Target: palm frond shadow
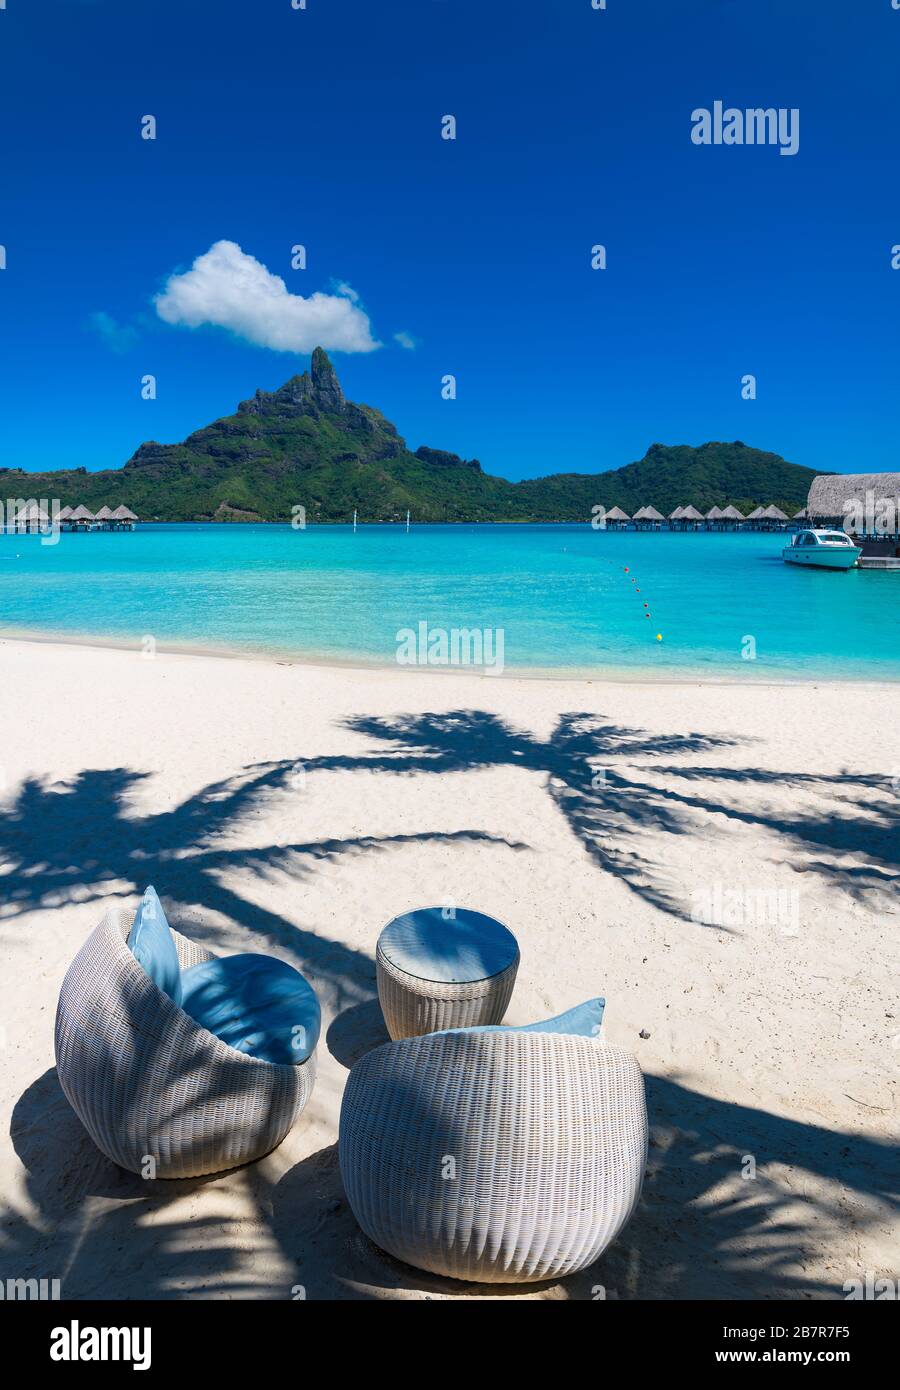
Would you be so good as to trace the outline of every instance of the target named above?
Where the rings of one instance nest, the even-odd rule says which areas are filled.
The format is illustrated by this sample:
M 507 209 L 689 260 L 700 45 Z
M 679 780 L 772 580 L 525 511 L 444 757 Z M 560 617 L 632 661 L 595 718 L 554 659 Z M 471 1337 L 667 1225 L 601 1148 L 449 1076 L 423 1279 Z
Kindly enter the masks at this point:
M 882 775 L 848 773 L 833 777 L 697 764 L 699 759 L 737 747 L 735 740 L 693 734 L 658 737 L 583 713 L 566 713 L 546 740 L 481 710 L 385 717 L 357 716 L 348 726 L 375 747 L 362 753 L 306 759 L 305 769 L 414 776 L 491 767 L 524 768 L 538 774 L 574 839 L 600 869 L 618 876 L 630 891 L 665 911 L 683 915 L 683 903 L 671 895 L 644 833 L 690 836 L 708 815 L 759 825 L 777 837 L 785 855 L 804 853 L 813 871 L 859 896 L 896 881 L 900 854 L 897 806 Z M 252 767 L 208 786 L 169 812 L 134 814 L 133 795 L 149 774 L 123 768 L 85 771 L 63 785 L 32 777 L 17 791 L 0 822 L 0 923 L 39 908 L 133 894 L 154 880 L 174 912 L 200 904 L 246 931 L 256 947 L 271 946 L 313 976 L 335 1012 L 370 1005 L 375 970 L 371 956 L 289 921 L 223 882 L 240 870 L 259 879 L 288 872 L 302 882 L 320 864 L 347 855 L 382 855 L 419 840 L 523 847 L 519 842 L 478 830 L 334 839 L 240 849 L 232 834 L 266 797 L 283 793 L 297 764 L 296 758 Z M 591 1297 L 593 1285 L 606 1282 L 627 1297 L 721 1297 L 752 1289 L 752 1297 L 840 1296 L 797 1273 L 797 1251 L 814 1240 L 817 1221 L 837 1219 L 827 1196 L 796 1198 L 765 1165 L 792 1165 L 851 1189 L 860 1199 L 852 1219 L 862 1231 L 896 1198 L 888 1174 L 889 1151 L 872 1141 L 804 1125 L 699 1095 L 672 1082 L 648 1078 L 651 1117 L 667 1132 L 664 1151 L 654 1153 L 643 1205 L 622 1238 L 595 1269 L 565 1284 L 570 1297 Z M 235 1175 L 183 1183 L 147 1183 L 123 1173 L 97 1153 L 63 1098 L 55 1072 L 48 1072 L 21 1097 L 12 1120 L 13 1140 L 25 1169 L 29 1210 L 5 1212 L 0 1235 L 1 1262 L 11 1276 L 65 1274 L 70 1296 L 179 1297 L 195 1292 L 274 1297 L 291 1294 L 247 1273 L 238 1223 L 201 1215 L 209 1240 L 191 1238 L 184 1200 L 206 1183 L 236 1181 Z M 424 1288 L 421 1277 L 368 1252 L 362 1281 L 347 1254 L 363 1240 L 347 1212 L 332 1153 L 307 1159 L 274 1188 L 263 1163 L 241 1171 L 260 1226 L 270 1224 L 312 1297 L 378 1297 L 378 1288 Z M 738 794 L 776 779 L 799 784 L 809 793 L 806 810 L 785 818 L 754 808 Z M 755 1153 L 764 1181 L 734 1197 L 719 1194 L 741 1151 Z M 306 1172 L 325 1205 L 298 1195 Z M 215 946 L 219 928 L 205 922 L 197 937 Z M 355 1054 L 360 1039 L 348 1030 L 338 1049 Z
M 34 777 L 25 780 L 0 820 L 0 925 L 37 909 L 129 898 L 155 880 L 176 925 L 184 926 L 182 912 L 197 905 L 248 933 L 255 948 L 272 947 L 310 976 L 325 1005 L 334 1013 L 371 1000 L 376 976 L 372 957 L 320 932 L 297 925 L 229 886 L 224 875 L 246 874 L 263 880 L 280 873 L 302 883 L 322 864 L 346 856 L 385 854 L 422 841 L 453 845 L 484 842 L 522 850 L 523 844 L 477 830 L 349 837 L 234 849 L 233 834 L 266 796 L 283 789 L 283 775 L 254 767 L 208 786 L 172 810 L 150 815 L 135 814 L 132 798 L 149 773 L 121 769 L 87 769 L 65 783 Z M 113 1288 L 120 1297 L 179 1297 L 196 1288 L 238 1296 L 259 1296 L 261 1287 L 238 1256 L 245 1218 L 221 1221 L 203 1216 L 198 1225 L 209 1228 L 210 1243 L 185 1238 L 182 1200 L 213 1181 L 244 1182 L 263 1225 L 271 1182 L 259 1163 L 233 1174 L 175 1182 L 148 1181 L 120 1169 L 98 1151 L 66 1101 L 54 1068 L 25 1092 L 16 1105 L 10 1135 L 28 1170 L 28 1197 L 38 1214 L 9 1205 L 0 1214 L 0 1256 L 11 1277 L 63 1277 L 72 1296 L 85 1297 Z M 212 947 L 224 933 L 207 915 L 190 935 Z M 207 1098 L 228 1106 L 227 1084 L 220 1075 L 210 1079 Z M 51 1269 L 31 1267 L 52 1248 Z M 159 1270 L 148 1274 L 144 1257 L 153 1262 L 164 1251 Z M 115 1259 L 110 1252 L 122 1252 L 122 1268 L 114 1273 Z M 263 1286 L 263 1296 L 291 1296 Z M 192 1215 L 189 1228 L 196 1234 L 199 1220 Z
M 10 1132 L 25 1173 L 28 1213 L 7 1209 L 0 1224 L 0 1278 L 60 1277 L 63 1297 L 176 1299 L 219 1296 L 288 1299 L 299 1284 L 309 1300 L 382 1298 L 398 1292 L 463 1297 L 529 1292 L 524 1286 L 464 1284 L 417 1271 L 379 1250 L 360 1231 L 345 1198 L 333 1143 L 279 1175 L 261 1162 L 233 1173 L 191 1180 L 147 1182 L 116 1167 L 96 1150 L 67 1104 L 53 1069 L 29 1087 L 15 1108 Z M 754 1108 L 709 1097 L 668 1078 L 646 1076 L 653 1135 L 644 1192 L 637 1211 L 619 1238 L 596 1264 L 556 1284 L 537 1286 L 550 1297 L 642 1299 L 839 1299 L 844 1281 L 861 1273 L 853 1263 L 831 1275 L 806 1273 L 807 1265 L 820 1264 L 824 1230 L 853 1228 L 858 1243 L 893 1228 L 900 1205 L 894 1148 L 886 1142 L 791 1120 Z M 239 1215 L 216 1215 L 214 1201 L 198 1212 L 189 1203 L 204 1187 L 240 1185 Z M 252 1208 L 263 1249 L 271 1238 L 284 1260 L 247 1259 L 248 1213 Z M 748 1154 L 755 1158 L 756 1176 L 743 1180 Z
M 520 768 L 543 775 L 545 789 L 579 845 L 601 869 L 615 875 L 635 894 L 670 914 L 685 916 L 685 902 L 667 883 L 663 853 L 653 860 L 644 846 L 644 835 L 692 836 L 715 816 L 768 831 L 782 844 L 783 858 L 805 854 L 808 869 L 837 882 L 854 897 L 896 883 L 900 866 L 900 800 L 884 773 L 819 774 L 700 763 L 708 753 L 739 748 L 738 739 L 696 733 L 663 735 L 614 724 L 586 711 L 563 714 L 546 740 L 491 713 L 472 709 L 397 716 L 355 716 L 346 726 L 376 745 L 374 751 L 307 758 L 302 763 L 307 772 L 345 771 L 410 776 L 456 773 L 492 767 Z M 316 943 L 296 927 L 223 886 L 223 874 L 236 868 L 260 879 L 281 871 L 303 880 L 319 863 L 346 855 L 379 854 L 418 840 L 494 843 L 520 849 L 521 843 L 478 830 L 348 838 L 235 849 L 222 841 L 269 796 L 288 790 L 299 761 L 295 758 L 255 766 L 206 787 L 171 810 L 145 816 L 130 814 L 129 801 L 149 774 L 127 769 L 85 770 L 64 784 L 33 778 L 25 781 L 0 821 L 1 921 L 38 907 L 133 893 L 154 879 L 175 907 L 205 904 L 303 962 Z M 749 793 L 775 785 L 802 789 L 809 809 L 781 817 L 751 803 Z M 847 863 L 848 856 L 864 857 L 865 863 Z
M 479 842 L 521 849 L 523 844 L 477 830 L 337 838 L 236 849 L 228 840 L 267 796 L 285 786 L 285 768 L 250 768 L 206 787 L 170 811 L 143 815 L 133 814 L 133 793 L 150 774 L 129 769 L 85 770 L 66 783 L 31 777 L 25 781 L 0 820 L 0 923 L 36 909 L 134 896 L 154 882 L 175 919 L 198 904 L 251 934 L 257 949 L 274 948 L 312 976 L 334 1009 L 372 997 L 373 958 L 323 934 L 300 927 L 228 885 L 226 877 L 237 872 L 263 882 L 279 872 L 302 884 L 322 863 L 362 855 L 380 855 L 428 840 L 449 845 Z M 201 922 L 197 939 L 213 946 L 220 934 L 210 920 Z
M 806 869 L 840 885 L 853 898 L 897 884 L 900 867 L 900 799 L 886 774 L 844 772 L 839 775 L 767 770 L 748 765 L 703 765 L 697 761 L 712 752 L 730 753 L 750 741 L 698 733 L 660 735 L 611 723 L 589 712 L 564 713 L 545 740 L 489 712 L 467 709 L 392 717 L 356 716 L 346 726 L 384 748 L 364 755 L 317 758 L 306 763 L 310 770 L 344 770 L 405 776 L 469 771 L 492 767 L 519 768 L 544 775 L 546 791 L 578 843 L 600 869 L 616 876 L 636 896 L 675 916 L 689 916 L 684 896 L 673 889 L 667 877 L 664 853 L 649 857 L 646 836 L 691 836 L 709 827 L 719 817 L 771 833 L 784 861 L 804 856 Z M 808 809 L 781 816 L 752 803 L 752 793 L 774 787 L 801 789 Z M 723 787 L 722 795 L 694 793 L 694 783 Z M 272 764 L 268 770 L 273 778 L 284 777 L 292 764 Z M 847 864 L 847 856 L 864 856 L 863 864 Z

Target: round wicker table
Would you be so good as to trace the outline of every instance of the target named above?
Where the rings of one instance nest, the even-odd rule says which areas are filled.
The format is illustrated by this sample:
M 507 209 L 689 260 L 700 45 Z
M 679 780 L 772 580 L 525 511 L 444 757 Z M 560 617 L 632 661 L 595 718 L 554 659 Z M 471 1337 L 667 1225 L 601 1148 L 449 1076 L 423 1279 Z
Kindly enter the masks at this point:
M 515 936 L 498 921 L 474 910 L 438 908 L 419 909 L 396 918 L 385 927 L 378 941 L 376 956 L 378 995 L 390 1037 L 395 1040 L 447 1029 L 500 1023 L 508 1006 L 517 973 L 520 956 Z

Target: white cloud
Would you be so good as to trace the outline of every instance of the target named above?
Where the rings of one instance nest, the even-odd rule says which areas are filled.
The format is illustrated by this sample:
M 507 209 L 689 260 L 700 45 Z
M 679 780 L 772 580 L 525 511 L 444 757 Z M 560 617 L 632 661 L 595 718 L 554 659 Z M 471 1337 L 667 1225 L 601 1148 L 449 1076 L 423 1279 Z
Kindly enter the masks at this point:
M 284 281 L 233 242 L 221 240 L 196 259 L 188 272 L 173 274 L 155 300 L 156 312 L 166 323 L 194 328 L 203 325 L 217 325 L 255 344 L 278 351 L 308 353 L 318 344 L 327 350 L 364 353 L 381 346 L 373 337 L 368 316 L 356 305 L 348 286 L 340 287 L 346 292 L 334 295 L 317 292 L 305 298 L 289 292 Z
M 96 311 L 89 316 L 88 327 L 99 335 L 103 342 L 114 352 L 119 354 L 127 352 L 134 346 L 138 339 L 138 332 L 133 326 L 126 324 L 120 324 L 110 315 L 104 311 Z
M 346 281 L 332 281 L 332 286 L 336 294 L 346 297 L 355 304 L 360 304 L 360 296 Z
M 415 351 L 418 345 L 417 340 L 410 334 L 404 330 L 398 332 L 393 335 L 396 342 L 406 350 Z

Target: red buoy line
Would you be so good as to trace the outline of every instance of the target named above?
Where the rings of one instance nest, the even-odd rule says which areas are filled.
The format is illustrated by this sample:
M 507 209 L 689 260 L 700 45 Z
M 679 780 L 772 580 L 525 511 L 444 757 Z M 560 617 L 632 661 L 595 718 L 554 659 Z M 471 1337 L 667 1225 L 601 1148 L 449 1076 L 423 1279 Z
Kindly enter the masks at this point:
M 652 616 L 649 609 L 649 605 L 647 601 L 642 601 L 643 610 L 646 610 L 644 614 L 645 618 L 649 620 Z M 638 595 L 641 591 L 634 576 L 630 576 L 630 581 L 635 590 Z M 630 575 L 630 566 L 624 566 L 623 568 L 625 575 Z M 662 635 L 659 631 L 656 635 L 656 640 L 661 642 L 663 640 Z

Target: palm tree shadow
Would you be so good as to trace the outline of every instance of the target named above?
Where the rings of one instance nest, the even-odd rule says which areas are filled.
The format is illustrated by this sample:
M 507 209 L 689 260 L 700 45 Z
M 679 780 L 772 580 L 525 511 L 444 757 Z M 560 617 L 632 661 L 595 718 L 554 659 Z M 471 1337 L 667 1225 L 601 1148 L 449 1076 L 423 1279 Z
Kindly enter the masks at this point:
M 197 903 L 251 934 L 255 948 L 267 947 L 296 964 L 312 980 L 327 1009 L 337 1012 L 372 999 L 375 965 L 371 955 L 288 920 L 228 885 L 237 872 L 264 884 L 279 874 L 303 883 L 322 865 L 345 856 L 380 855 L 428 841 L 461 848 L 473 842 L 522 850 L 522 843 L 476 830 L 352 837 L 234 849 L 234 832 L 284 780 L 267 769 L 249 769 L 206 787 L 170 811 L 147 815 L 135 814 L 134 794 L 149 774 L 121 768 L 84 771 L 65 783 L 32 776 L 23 783 L 0 820 L 0 862 L 3 866 L 1 924 L 33 910 L 132 897 L 155 879 L 175 922 Z M 148 1182 L 115 1166 L 97 1150 L 65 1099 L 54 1068 L 27 1089 L 15 1106 L 10 1137 L 27 1170 L 27 1195 L 33 1211 L 8 1205 L 0 1218 L 0 1256 L 14 1278 L 52 1254 L 52 1277 L 64 1277 L 70 1296 L 88 1297 L 102 1289 L 122 1297 L 178 1297 L 196 1288 L 238 1296 L 290 1296 L 249 1277 L 241 1253 L 244 1218 L 190 1217 L 191 1239 L 185 1240 L 184 1201 L 200 1188 L 230 1179 L 222 1175 L 181 1182 Z M 262 1220 L 272 1198 L 260 1163 L 239 1171 Z M 215 945 L 227 930 L 206 919 L 190 934 L 204 944 Z M 220 1078 L 210 1078 L 209 1097 L 227 1106 L 229 1099 Z M 34 1277 L 48 1277 L 47 1267 L 38 1267 Z
M 481 710 L 349 720 L 349 728 L 379 745 L 374 752 L 308 759 L 306 769 L 416 775 L 518 766 L 543 775 L 547 792 L 584 853 L 637 896 L 669 913 L 684 915 L 683 902 L 671 893 L 644 834 L 690 836 L 709 815 L 759 826 L 779 838 L 785 854 L 811 855 L 810 869 L 858 896 L 896 881 L 900 855 L 896 798 L 884 796 L 887 779 L 874 773 L 826 777 L 696 765 L 699 758 L 736 742 L 698 734 L 655 737 L 581 713 L 565 714 L 545 741 Z M 378 1031 L 372 1004 L 374 966 L 370 955 L 296 925 L 227 885 L 225 878 L 236 870 L 263 884 L 279 873 L 302 881 L 339 856 L 379 856 L 419 840 L 462 845 L 479 842 L 521 850 L 520 842 L 474 830 L 325 840 L 237 849 L 227 839 L 266 796 L 283 791 L 297 763 L 293 760 L 257 766 L 211 785 L 168 812 L 135 816 L 130 801 L 147 774 L 127 769 L 87 770 L 63 785 L 34 777 L 22 785 L 0 822 L 3 899 L 0 923 L 39 908 L 132 895 L 154 879 L 175 911 L 203 903 L 309 973 L 335 1011 L 358 1009 L 357 1028 L 332 1026 L 328 1041 L 338 1059 L 352 1061 Z M 848 1186 L 859 1197 L 856 1225 L 864 1229 L 894 1196 L 881 1145 L 709 1099 L 668 1081 L 648 1079 L 650 1110 L 659 1135 L 642 1206 L 621 1239 L 594 1270 L 565 1283 L 570 1297 L 591 1297 L 594 1284 L 606 1283 L 628 1297 L 722 1297 L 722 1289 L 752 1289 L 754 1297 L 840 1296 L 796 1272 L 796 1254 L 819 1221 L 838 1219 L 827 1197 L 797 1199 L 777 1170 L 781 1164 Z M 240 1260 L 241 1223 L 192 1214 L 187 1239 L 184 1202 L 196 1188 L 178 1183 L 143 1184 L 98 1155 L 64 1100 L 53 1071 L 25 1091 L 13 1116 L 13 1134 L 37 1217 L 10 1209 L 4 1217 L 0 1247 L 10 1276 L 46 1259 L 37 1275 L 54 1275 L 53 1261 L 80 1296 L 180 1297 L 195 1291 L 267 1295 Z M 261 1223 L 273 1203 L 276 1238 L 297 1258 L 321 1236 L 333 1296 L 379 1296 L 378 1289 L 422 1288 L 421 1276 L 381 1266 L 368 1250 L 365 1279 L 356 1278 L 355 1237 L 336 1207 L 333 1237 L 326 1203 L 337 1200 L 333 1158 L 318 1158 L 271 1190 L 259 1164 L 246 1169 Z M 726 794 L 777 778 L 839 805 L 837 813 L 809 810 L 780 818 Z M 761 1179 L 735 1188 L 736 1155 L 755 1154 Z M 219 929 L 206 922 L 198 938 L 215 945 Z M 698 791 L 696 782 L 723 786 L 723 796 Z M 666 776 L 666 786 L 647 780 L 650 770 Z
M 434 842 L 457 847 L 479 842 L 521 850 L 524 844 L 475 830 L 338 838 L 236 849 L 228 839 L 273 791 L 289 789 L 283 767 L 278 770 L 251 768 L 208 786 L 170 811 L 145 815 L 133 814 L 133 794 L 150 774 L 127 769 L 85 770 L 66 783 L 31 777 L 24 782 L 0 821 L 0 862 L 5 866 L 0 923 L 40 908 L 135 897 L 149 883 L 157 883 L 166 906 L 177 917 L 199 904 L 253 935 L 257 949 L 270 948 L 307 973 L 335 1010 L 370 997 L 375 968 L 371 956 L 315 931 L 304 929 L 227 885 L 237 870 L 248 882 L 267 883 L 280 873 L 298 884 L 311 879 L 319 866 L 345 857 L 378 856 L 418 843 Z M 223 934 L 208 919 L 201 922 L 196 938 L 203 944 L 214 945 Z
M 64 1298 L 306 1297 L 312 1300 L 428 1296 L 515 1296 L 530 1291 L 577 1300 L 604 1296 L 625 1299 L 841 1298 L 841 1283 L 859 1272 L 851 1262 L 831 1283 L 804 1274 L 804 1264 L 815 1261 L 828 1223 L 858 1238 L 895 1221 L 900 1205 L 894 1150 L 888 1143 L 785 1119 L 757 1109 L 711 1098 L 666 1078 L 646 1076 L 653 1139 L 642 1201 L 624 1233 L 595 1265 L 562 1281 L 535 1286 L 469 1284 L 428 1275 L 387 1255 L 364 1236 L 351 1214 L 340 1179 L 335 1145 L 329 1145 L 273 1180 L 260 1162 L 234 1172 L 189 1180 L 148 1182 L 117 1167 L 96 1150 L 62 1095 L 54 1069 L 30 1086 L 15 1108 L 10 1132 L 25 1173 L 27 1197 L 37 1216 L 8 1208 L 0 1228 L 0 1278 L 60 1277 Z M 288 1278 L 246 1259 L 247 1200 L 262 1231 L 270 1231 L 292 1271 Z M 215 1201 L 194 1212 L 190 1199 L 204 1189 L 237 1183 L 243 1188 L 239 1216 L 215 1214 Z M 745 1178 L 748 1156 L 754 1159 L 756 1175 Z
M 843 1281 L 859 1273 L 852 1263 L 833 1281 L 804 1272 L 808 1264 L 821 1264 L 822 1234 L 829 1225 L 857 1240 L 882 1226 L 887 1231 L 900 1208 L 900 1192 L 891 1144 L 792 1121 L 756 1109 L 708 1097 L 666 1078 L 646 1077 L 649 1109 L 654 1119 L 648 1172 L 639 1208 L 618 1239 L 594 1265 L 562 1280 L 530 1285 L 469 1283 L 435 1276 L 409 1266 L 378 1248 L 356 1225 L 341 1183 L 335 1145 L 310 1157 L 286 1173 L 273 1193 L 273 1230 L 309 1297 L 335 1299 L 382 1297 L 402 1291 L 418 1296 L 495 1297 L 533 1295 L 574 1300 L 617 1299 L 839 1299 Z M 453 1124 L 465 1124 L 465 1115 L 445 1116 L 451 1152 Z
M 117 1166 L 97 1149 L 66 1100 L 53 1067 L 29 1087 L 14 1107 L 10 1130 L 13 1145 L 25 1171 L 25 1190 L 31 1210 L 18 1210 L 9 1202 L 0 1223 L 0 1277 L 60 1279 L 62 1298 L 154 1299 L 187 1296 L 193 1293 L 249 1295 L 259 1290 L 240 1255 L 242 1219 L 192 1212 L 188 1223 L 184 1217 L 192 1196 L 231 1175 L 210 1175 L 186 1180 L 148 1181 Z M 258 1165 L 241 1171 L 261 1205 L 266 1204 L 266 1183 Z
M 843 1298 L 842 1281 L 859 1273 L 852 1256 L 833 1282 L 806 1274 L 806 1265 L 819 1263 L 827 1228 L 858 1251 L 860 1237 L 892 1229 L 900 1209 L 900 1188 L 894 1146 L 888 1142 L 787 1119 L 753 1107 L 704 1096 L 669 1078 L 645 1076 L 652 1126 L 647 1178 L 639 1210 L 621 1237 L 594 1268 L 595 1282 L 620 1291 L 620 1296 L 652 1299 Z M 591 1297 L 585 1272 L 573 1288 L 574 1296 Z
M 817 873 L 856 899 L 896 885 L 900 863 L 900 801 L 884 773 L 825 774 L 770 771 L 760 768 L 698 765 L 698 759 L 711 752 L 732 750 L 749 741 L 700 733 L 660 735 L 608 722 L 588 712 L 563 713 L 547 740 L 517 728 L 494 713 L 468 709 L 391 717 L 355 716 L 346 725 L 385 749 L 357 756 L 324 757 L 308 762 L 309 768 L 409 775 L 449 773 L 501 767 L 524 769 L 544 775 L 545 789 L 579 845 L 600 869 L 617 877 L 636 896 L 673 916 L 689 916 L 685 896 L 672 888 L 658 836 L 696 836 L 721 818 L 764 830 L 778 841 L 785 860 L 805 855 L 807 871 Z M 827 809 L 796 810 L 783 817 L 748 805 L 748 792 L 773 786 L 802 791 L 804 805 L 828 801 Z M 692 785 L 699 781 L 722 787 L 724 795 L 696 794 Z M 288 764 L 270 764 L 268 771 L 274 779 L 287 775 Z M 848 855 L 864 858 L 863 864 L 847 864 Z
M 614 724 L 585 711 L 562 714 L 547 740 L 517 728 L 495 714 L 474 709 L 393 717 L 355 716 L 346 726 L 383 748 L 358 755 L 333 755 L 304 760 L 307 771 L 350 771 L 408 776 L 507 767 L 543 774 L 546 791 L 581 848 L 602 871 L 615 875 L 634 895 L 675 916 L 687 916 L 684 896 L 672 890 L 659 837 L 693 836 L 719 818 L 763 829 L 782 843 L 783 858 L 806 855 L 806 867 L 856 897 L 895 886 L 900 866 L 900 803 L 885 774 L 843 773 L 837 776 L 698 764 L 703 755 L 740 746 L 733 738 L 698 733 L 662 735 Z M 290 789 L 297 759 L 257 765 L 206 787 L 168 812 L 134 816 L 129 803 L 148 774 L 127 769 L 85 770 L 64 784 L 32 777 L 23 784 L 0 823 L 0 861 L 5 865 L 0 921 L 35 908 L 133 894 L 155 879 L 174 908 L 205 904 L 253 933 L 260 943 L 285 952 L 301 967 L 327 966 L 340 1006 L 364 1000 L 342 986 L 360 971 L 371 981 L 371 960 L 297 927 L 226 886 L 224 880 L 232 869 L 263 882 L 280 872 L 303 881 L 320 864 L 343 856 L 378 855 L 417 841 L 461 843 L 479 841 L 522 850 L 522 843 L 472 830 L 375 837 L 363 836 L 252 848 L 232 848 L 225 839 L 270 796 Z M 807 806 L 827 798 L 829 809 L 797 811 L 782 817 L 747 804 L 747 792 L 775 784 L 802 790 Z M 724 788 L 721 797 L 693 791 L 699 782 Z

